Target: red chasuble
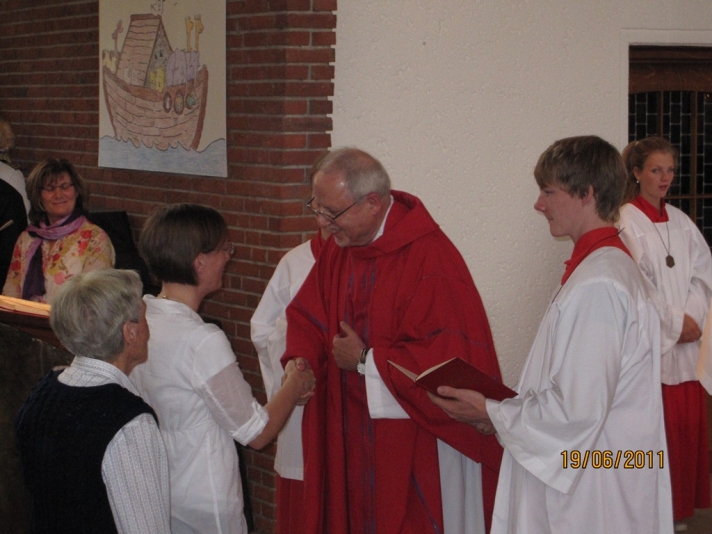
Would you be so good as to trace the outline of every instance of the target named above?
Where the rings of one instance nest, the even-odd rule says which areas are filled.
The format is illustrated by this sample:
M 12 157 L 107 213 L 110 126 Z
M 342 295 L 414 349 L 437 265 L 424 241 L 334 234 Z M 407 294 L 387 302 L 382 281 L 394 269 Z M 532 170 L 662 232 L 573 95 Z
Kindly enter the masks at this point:
M 302 288 L 287 309 L 288 331 L 284 362 L 300 355 L 308 360 L 317 378 L 315 395 L 306 405 L 303 420 L 305 533 L 371 532 L 385 534 L 442 532 L 442 509 L 436 437 L 482 464 L 485 515 L 489 529 L 502 450 L 494 437 L 481 435 L 472 427 L 454 421 L 428 399 L 424 390 L 386 363 L 389 359 L 416 373 L 458 355 L 500 381 L 501 377 L 488 322 L 480 297 L 463 258 L 416 197 L 392 190 L 395 201 L 388 216 L 383 236 L 367 246 L 341 248 L 329 238 Z M 411 419 L 370 419 L 363 376 L 354 371 L 339 370 L 330 351 L 341 321 L 346 321 L 373 350 L 374 361 L 384 382 Z

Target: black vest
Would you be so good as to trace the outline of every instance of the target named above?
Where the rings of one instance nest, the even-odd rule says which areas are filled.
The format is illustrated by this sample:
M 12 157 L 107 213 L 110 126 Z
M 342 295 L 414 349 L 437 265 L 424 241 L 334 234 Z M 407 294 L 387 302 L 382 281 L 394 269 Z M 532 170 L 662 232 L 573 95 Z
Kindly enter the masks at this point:
M 109 384 L 93 387 L 72 387 L 60 383 L 57 378 L 60 372 L 49 372 L 36 386 L 15 417 L 15 431 L 25 479 L 31 503 L 32 533 L 94 533 L 101 534 L 117 532 L 101 472 L 101 466 L 106 448 L 115 435 L 123 426 L 142 413 L 150 413 L 156 418 L 154 411 L 139 397 L 117 384 Z

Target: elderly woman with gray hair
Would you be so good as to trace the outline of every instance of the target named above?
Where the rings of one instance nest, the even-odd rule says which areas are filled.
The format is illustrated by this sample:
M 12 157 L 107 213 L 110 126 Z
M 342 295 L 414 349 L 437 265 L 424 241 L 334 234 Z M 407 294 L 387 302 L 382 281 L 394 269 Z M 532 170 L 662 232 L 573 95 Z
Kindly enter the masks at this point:
M 70 279 L 60 288 L 50 313 L 50 323 L 59 340 L 76 356 L 67 370 L 50 372 L 37 384 L 16 416 L 15 427 L 24 475 L 30 497 L 34 532 L 68 532 L 168 533 L 170 528 L 168 463 L 154 412 L 139 396 L 128 375 L 135 366 L 147 360 L 149 332 L 142 295 L 142 282 L 136 272 L 107 269 L 80 274 Z

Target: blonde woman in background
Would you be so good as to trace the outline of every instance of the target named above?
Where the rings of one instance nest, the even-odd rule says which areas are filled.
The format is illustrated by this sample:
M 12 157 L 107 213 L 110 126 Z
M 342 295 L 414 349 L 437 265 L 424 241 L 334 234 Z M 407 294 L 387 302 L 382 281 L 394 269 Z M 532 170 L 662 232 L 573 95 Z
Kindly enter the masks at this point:
M 661 319 L 662 348 L 661 375 L 670 471 L 671 472 L 675 530 L 684 531 L 687 527 L 683 520 L 694 514 L 694 508 L 710 507 L 710 487 L 705 392 L 696 376 L 700 347 L 701 330 L 705 323 L 712 295 L 712 258 L 709 247 L 696 225 L 684 212 L 666 203 L 665 198 L 673 181 L 678 161 L 678 153 L 667 140 L 659 137 L 650 137 L 629 144 L 622 153 L 628 174 L 628 203 L 622 207 L 619 224 L 622 238 L 642 272 L 654 286 Z

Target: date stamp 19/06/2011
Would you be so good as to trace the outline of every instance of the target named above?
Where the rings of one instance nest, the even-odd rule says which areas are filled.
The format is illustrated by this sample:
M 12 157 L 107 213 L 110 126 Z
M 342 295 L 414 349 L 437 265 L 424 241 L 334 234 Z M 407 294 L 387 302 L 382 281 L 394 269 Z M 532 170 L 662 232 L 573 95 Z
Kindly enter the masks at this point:
M 584 451 L 574 450 L 568 451 L 564 450 L 561 454 L 563 458 L 563 469 L 585 469 L 589 467 L 596 469 L 644 469 L 663 468 L 664 464 L 664 451 L 658 451 L 628 450 L 624 451 L 596 450 L 588 450 Z

